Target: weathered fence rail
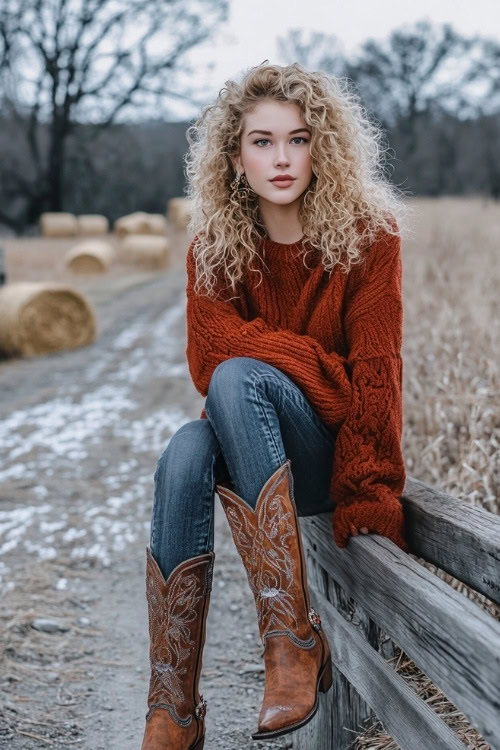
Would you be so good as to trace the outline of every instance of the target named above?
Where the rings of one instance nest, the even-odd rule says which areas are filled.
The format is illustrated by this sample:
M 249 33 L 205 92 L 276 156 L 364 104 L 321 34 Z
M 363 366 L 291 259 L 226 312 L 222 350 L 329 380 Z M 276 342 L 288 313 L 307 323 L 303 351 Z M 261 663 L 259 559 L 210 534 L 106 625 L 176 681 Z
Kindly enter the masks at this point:
M 477 604 L 422 565 L 413 555 L 433 564 L 500 605 L 500 516 L 450 497 L 408 476 L 402 500 L 411 554 L 407 554 L 389 540 L 376 535 L 351 537 L 347 548 L 340 549 L 332 542 L 331 513 L 300 519 L 306 553 L 311 596 L 320 611 L 331 646 L 334 674 L 333 688 L 322 698 L 316 718 L 293 735 L 293 750 L 345 750 L 352 744 L 365 718 L 378 718 L 402 750 L 463 750 L 464 745 L 440 717 L 406 682 L 388 661 L 394 656 L 396 643 L 461 712 L 489 744 L 491 750 L 500 750 L 500 623 Z

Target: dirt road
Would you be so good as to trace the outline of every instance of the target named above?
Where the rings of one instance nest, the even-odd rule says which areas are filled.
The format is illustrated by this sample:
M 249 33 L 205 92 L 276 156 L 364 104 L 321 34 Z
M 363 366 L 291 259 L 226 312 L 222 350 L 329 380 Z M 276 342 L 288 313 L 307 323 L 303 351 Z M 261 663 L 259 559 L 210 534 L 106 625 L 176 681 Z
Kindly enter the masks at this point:
M 0 442 L 3 461 L 0 467 L 0 748 L 15 750 L 72 747 L 94 750 L 139 750 L 142 738 L 149 672 L 144 572 L 156 460 L 171 436 L 184 422 L 198 418 L 203 401 L 192 385 L 185 361 L 185 274 L 183 268 L 160 274 L 145 274 L 94 283 L 86 290 L 96 309 L 100 326 L 98 340 L 91 347 L 48 357 L 0 363 Z M 254 606 L 240 559 L 231 540 L 225 517 L 216 501 L 216 563 L 201 689 L 208 702 L 206 750 L 224 750 L 291 747 L 290 737 L 267 743 L 252 742 L 249 734 L 255 728 L 263 690 L 263 676 Z

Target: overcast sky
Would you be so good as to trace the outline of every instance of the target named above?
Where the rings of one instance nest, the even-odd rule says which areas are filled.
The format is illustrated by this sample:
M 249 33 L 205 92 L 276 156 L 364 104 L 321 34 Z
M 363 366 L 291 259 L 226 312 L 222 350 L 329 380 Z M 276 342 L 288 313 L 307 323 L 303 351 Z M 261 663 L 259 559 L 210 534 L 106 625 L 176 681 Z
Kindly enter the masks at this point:
M 293 61 L 278 57 L 276 37 L 284 37 L 290 29 L 304 29 L 334 35 L 338 38 L 341 50 L 350 56 L 367 38 L 385 39 L 392 29 L 424 19 L 436 24 L 449 23 L 458 31 L 468 36 L 478 34 L 500 40 L 500 0 L 231 0 L 228 21 L 211 41 L 191 53 L 189 60 L 195 64 L 202 80 L 207 82 L 207 94 L 215 96 L 226 80 L 244 68 L 258 64 L 269 58 L 270 63 L 285 64 Z M 172 119 L 194 116 L 196 111 L 178 106 Z M 213 61 L 215 66 L 211 70 L 206 66 Z

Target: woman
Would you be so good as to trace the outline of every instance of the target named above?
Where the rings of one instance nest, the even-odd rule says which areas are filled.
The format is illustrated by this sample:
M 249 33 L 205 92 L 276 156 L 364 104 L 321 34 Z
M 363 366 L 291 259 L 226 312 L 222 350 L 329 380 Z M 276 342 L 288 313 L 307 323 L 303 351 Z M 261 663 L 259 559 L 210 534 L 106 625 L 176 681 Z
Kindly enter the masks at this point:
M 379 131 L 365 116 L 358 97 L 334 79 L 296 64 L 284 67 L 264 64 L 248 70 L 239 82 L 229 81 L 188 132 L 190 149 L 187 166 L 192 213 L 189 229 L 194 237 L 187 254 L 187 359 L 193 383 L 206 400 L 200 419 L 185 423 L 171 439 L 157 466 L 150 546 L 147 551 L 147 594 L 150 623 L 151 678 L 143 750 L 202 750 L 206 704 L 198 690 L 214 559 L 214 492 L 220 498 L 255 599 L 264 652 L 265 691 L 255 739 L 275 738 L 306 724 L 316 713 L 319 691 L 327 691 L 333 682 L 330 650 L 318 614 L 310 605 L 298 517 L 332 511 L 333 541 L 341 548 L 358 532 L 382 534 L 407 551 L 400 498 L 406 479 L 401 447 L 402 413 L 402 361 L 401 236 L 397 221 L 407 211 L 402 196 L 383 178 Z

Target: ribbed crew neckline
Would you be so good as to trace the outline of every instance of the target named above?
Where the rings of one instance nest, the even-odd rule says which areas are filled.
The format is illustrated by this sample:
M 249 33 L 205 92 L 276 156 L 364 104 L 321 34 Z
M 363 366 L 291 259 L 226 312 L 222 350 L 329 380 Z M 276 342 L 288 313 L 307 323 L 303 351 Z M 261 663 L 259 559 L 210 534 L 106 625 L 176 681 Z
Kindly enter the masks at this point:
M 280 252 L 285 253 L 290 250 L 299 249 L 302 247 L 305 240 L 305 235 L 303 235 L 300 240 L 292 243 L 282 243 L 274 241 L 267 237 L 262 237 L 262 246 L 265 252 L 268 253 Z

